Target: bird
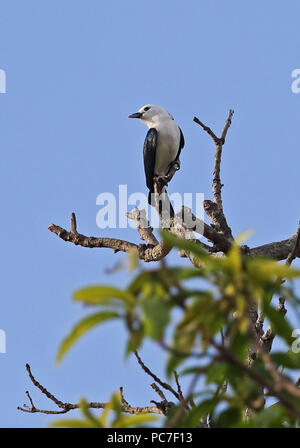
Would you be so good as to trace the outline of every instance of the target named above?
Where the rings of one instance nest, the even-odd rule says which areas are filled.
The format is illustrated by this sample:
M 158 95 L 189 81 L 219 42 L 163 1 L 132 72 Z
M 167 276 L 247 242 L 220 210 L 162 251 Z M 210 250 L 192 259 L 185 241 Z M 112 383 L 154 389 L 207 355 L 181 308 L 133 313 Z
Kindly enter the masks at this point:
M 148 203 L 152 205 L 151 200 L 154 189 L 154 178 L 167 176 L 175 162 L 179 162 L 179 157 L 183 148 L 185 143 L 183 134 L 180 128 L 174 120 L 173 116 L 162 107 L 150 104 L 146 104 L 135 113 L 131 114 L 128 118 L 136 118 L 141 120 L 149 129 L 144 142 L 143 151 L 144 166 L 146 181 L 146 185 L 149 190 L 148 199 Z

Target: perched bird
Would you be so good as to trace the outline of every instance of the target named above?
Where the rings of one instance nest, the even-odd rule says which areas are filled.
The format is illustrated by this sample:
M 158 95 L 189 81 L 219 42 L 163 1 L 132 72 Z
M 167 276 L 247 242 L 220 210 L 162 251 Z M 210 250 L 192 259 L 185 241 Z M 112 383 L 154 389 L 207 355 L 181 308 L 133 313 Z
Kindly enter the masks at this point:
M 148 201 L 151 206 L 151 195 L 154 191 L 154 177 L 166 176 L 175 162 L 179 160 L 181 150 L 184 146 L 184 137 L 182 131 L 175 122 L 173 117 L 166 110 L 159 106 L 147 104 L 136 113 L 129 115 L 129 118 L 139 118 L 149 129 L 145 139 L 143 151 L 145 175 L 146 177 L 146 184 L 149 190 Z

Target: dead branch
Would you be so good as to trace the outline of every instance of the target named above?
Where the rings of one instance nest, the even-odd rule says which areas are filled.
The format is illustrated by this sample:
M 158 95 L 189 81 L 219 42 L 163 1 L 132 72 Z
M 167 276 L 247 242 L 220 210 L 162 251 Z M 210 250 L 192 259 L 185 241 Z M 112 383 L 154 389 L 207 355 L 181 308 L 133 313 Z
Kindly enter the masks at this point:
M 123 407 L 123 412 L 125 412 L 131 414 L 151 413 L 162 414 L 166 415 L 165 414 L 164 410 L 159 406 L 155 406 L 137 407 L 133 407 L 126 401 L 124 397 L 123 389 L 124 388 L 120 387 L 120 392 L 121 400 Z M 160 405 L 160 403 L 157 404 Z
M 174 371 L 174 375 L 177 387 L 177 391 L 181 402 L 185 402 L 185 399 L 183 395 L 181 387 L 179 382 L 179 378 L 177 373 L 178 372 Z
M 147 262 L 154 261 L 158 261 L 165 257 L 170 252 L 171 248 L 167 246 L 162 242 L 159 243 L 154 246 L 151 244 L 139 244 L 139 245 L 123 240 L 112 238 L 99 238 L 91 236 L 86 236 L 77 232 L 74 232 L 73 227 L 73 218 L 72 220 L 72 230 L 68 231 L 62 227 L 52 224 L 48 227 L 49 230 L 65 241 L 88 248 L 108 248 L 113 249 L 115 253 L 120 251 L 128 253 L 136 251 L 139 258 Z M 71 217 L 75 216 L 74 212 Z
M 300 223 L 299 221 L 298 226 L 297 232 L 296 234 L 294 246 L 290 253 L 289 254 L 286 260 L 286 264 L 288 265 L 292 265 L 291 264 L 296 257 L 299 252 L 300 238 Z
M 170 391 L 180 402 L 180 398 L 178 393 L 174 390 L 172 386 L 171 386 L 167 383 L 164 382 L 156 375 L 144 364 L 139 355 L 137 351 L 134 352 L 134 353 L 136 357 L 139 364 L 146 374 L 147 374 L 153 378 L 154 380 L 155 381 L 166 390 Z
M 161 400 L 160 402 L 154 401 L 156 400 L 151 400 L 151 403 L 153 403 L 161 410 L 164 415 L 166 415 L 170 409 L 171 408 L 174 406 L 174 403 L 167 400 L 164 394 L 160 388 L 158 387 L 156 383 L 152 383 L 151 386 L 156 393 L 160 396 Z
M 31 397 L 28 391 L 25 391 L 30 403 L 30 406 L 24 404 L 23 407 L 18 407 L 17 409 L 24 412 L 31 413 L 56 414 L 64 414 L 72 410 L 77 409 L 81 406 L 78 404 L 74 404 L 63 402 L 58 399 L 43 386 L 36 380 L 31 371 L 30 365 L 26 363 L 26 369 L 28 373 L 30 379 L 34 386 L 40 390 L 44 395 L 56 405 L 61 409 L 59 410 L 46 410 L 40 409 L 35 406 Z M 87 404 L 89 408 L 98 409 L 104 409 L 107 403 L 97 402 L 91 402 Z
M 192 212 L 190 208 L 183 206 L 181 212 L 181 216 L 183 223 L 188 223 L 189 229 L 192 223 L 194 223 L 196 229 L 202 229 L 203 235 L 206 239 L 214 244 L 214 251 L 219 251 L 227 253 L 231 246 L 232 242 L 225 236 L 221 233 L 218 232 L 214 229 L 195 216 Z
M 137 228 L 142 240 L 151 245 L 155 246 L 160 243 L 159 242 L 153 234 L 153 229 L 150 225 L 147 219 L 145 210 L 139 210 L 138 208 L 134 208 L 131 212 L 127 212 L 126 215 L 128 218 L 133 220 L 136 222 Z
M 194 121 L 202 127 L 212 138 L 216 146 L 215 161 L 214 165 L 212 189 L 213 192 L 214 202 L 210 201 L 205 201 L 205 210 L 212 222 L 216 230 L 224 234 L 228 238 L 232 240 L 233 239 L 232 232 L 228 224 L 223 210 L 222 195 L 221 191 L 223 186 L 221 182 L 220 173 L 222 150 L 225 143 L 226 136 L 229 129 L 234 111 L 230 109 L 228 115 L 227 119 L 220 138 L 218 138 L 214 132 L 200 121 L 197 117 L 194 117 Z
M 138 245 L 127 241 L 113 238 L 101 238 L 90 236 L 86 236 L 79 233 L 74 233 L 54 224 L 50 224 L 49 230 L 65 241 L 88 248 L 108 248 L 114 250 L 114 252 L 122 252 L 129 253 L 135 249 L 140 259 L 148 262 L 155 261 L 159 261 L 165 257 L 170 252 L 171 248 L 165 245 L 161 242 L 154 246 L 149 244 L 147 245 L 142 244 Z M 266 244 L 249 249 L 249 255 L 270 258 L 278 261 L 287 259 L 288 256 L 295 247 L 295 243 L 297 240 L 297 235 L 294 235 L 289 238 L 281 241 Z M 222 252 L 226 253 L 230 247 L 228 239 L 221 234 L 217 232 L 210 226 L 204 223 L 204 227 L 203 234 L 206 239 L 214 243 Z M 298 244 L 294 255 L 300 258 L 300 249 Z M 185 207 L 184 214 L 186 220 L 186 213 L 191 213 L 187 207 Z M 198 219 L 192 214 L 192 219 Z
M 48 410 L 37 408 L 34 404 L 31 396 L 27 390 L 26 392 L 30 405 L 24 404 L 23 407 L 19 406 L 16 408 L 22 412 L 31 413 L 39 413 L 51 415 L 64 414 L 72 410 L 79 409 L 81 404 L 77 403 L 73 404 L 74 403 L 63 402 L 50 392 L 36 380 L 32 373 L 30 365 L 26 363 L 26 369 L 31 381 L 36 388 L 60 409 L 54 410 Z M 120 386 L 120 394 L 122 406 L 122 412 L 132 414 L 150 413 L 167 415 L 168 410 L 175 404 L 168 401 L 163 393 L 154 382 L 151 386 L 159 395 L 162 400 L 159 402 L 151 401 L 157 406 L 142 406 L 144 407 L 131 406 L 124 398 L 123 388 Z M 108 404 L 104 402 L 87 402 L 87 407 L 91 409 L 104 409 Z M 151 372 L 151 375 L 158 383 L 172 392 L 172 387 L 167 384 L 162 382 L 158 377 Z M 149 374 L 150 370 L 140 359 L 139 363 L 144 371 Z

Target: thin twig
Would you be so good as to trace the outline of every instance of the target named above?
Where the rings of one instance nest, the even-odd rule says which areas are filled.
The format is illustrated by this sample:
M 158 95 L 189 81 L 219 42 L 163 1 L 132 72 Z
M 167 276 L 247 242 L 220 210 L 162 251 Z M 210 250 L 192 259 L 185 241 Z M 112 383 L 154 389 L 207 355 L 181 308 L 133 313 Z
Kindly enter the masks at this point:
M 179 406 L 177 411 L 173 417 L 170 421 L 167 426 L 169 428 L 173 428 L 177 426 L 177 424 L 189 409 L 188 403 L 192 400 L 193 394 L 194 389 L 199 378 L 200 374 L 199 372 L 196 372 L 193 377 L 186 395 L 186 398 L 182 400 L 180 406 Z
M 157 383 L 152 383 L 151 386 L 160 397 L 162 400 L 163 401 L 167 401 L 167 400 L 163 392 L 156 384 Z
M 193 121 L 200 125 L 203 129 L 206 132 L 211 136 L 215 143 L 216 144 L 218 144 L 219 140 L 219 139 L 210 128 L 203 123 L 195 116 L 193 119 Z
M 165 414 L 164 409 L 163 409 L 159 406 L 154 406 L 156 407 L 151 406 L 143 407 L 133 407 L 128 403 L 124 397 L 123 387 L 120 387 L 120 390 L 121 402 L 123 406 L 123 412 L 125 412 L 131 414 L 151 413 L 164 414 Z
M 177 387 L 177 391 L 181 402 L 184 402 L 185 401 L 179 381 L 179 379 L 178 375 L 176 371 L 174 371 L 174 375 Z
M 145 372 L 146 373 L 154 379 L 154 381 L 161 385 L 163 388 L 169 391 L 179 400 L 180 400 L 180 398 L 178 394 L 173 388 L 173 387 L 169 385 L 170 384 L 164 382 L 156 375 L 144 364 L 139 355 L 137 351 L 134 352 L 138 362 L 141 367 Z
M 30 406 L 24 404 L 23 407 L 18 406 L 17 409 L 23 412 L 30 413 L 40 413 L 50 415 L 64 414 L 72 410 L 80 408 L 80 404 L 65 403 L 59 400 L 52 394 L 43 386 L 36 380 L 31 371 L 29 364 L 26 364 L 26 369 L 28 373 L 30 379 L 34 385 L 36 387 L 48 398 L 58 406 L 61 410 L 48 410 L 40 409 L 35 406 L 31 397 L 28 391 L 26 391 L 26 394 L 30 403 Z M 163 410 L 159 407 L 155 406 L 135 407 L 130 406 L 124 398 L 123 392 L 123 388 L 120 388 L 120 391 L 122 403 L 123 406 L 122 411 L 126 413 L 135 414 L 147 413 L 164 414 Z M 94 409 L 104 409 L 108 403 L 102 402 L 91 402 L 87 404 L 87 408 Z

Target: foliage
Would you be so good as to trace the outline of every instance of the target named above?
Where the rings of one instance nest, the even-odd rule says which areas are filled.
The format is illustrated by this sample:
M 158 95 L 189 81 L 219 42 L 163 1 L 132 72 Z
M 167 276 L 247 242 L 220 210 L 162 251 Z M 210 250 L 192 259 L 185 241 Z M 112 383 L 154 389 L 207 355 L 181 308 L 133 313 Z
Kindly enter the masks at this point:
M 126 350 L 127 355 L 141 348 L 144 341 L 149 338 L 168 349 L 166 364 L 166 374 L 170 378 L 176 368 L 181 368 L 181 375 L 195 380 L 201 378 L 191 395 L 185 397 L 187 410 L 180 401 L 166 413 L 164 424 L 169 426 L 184 427 L 210 426 L 215 427 L 297 427 L 300 414 L 300 395 L 292 379 L 292 371 L 300 368 L 300 358 L 290 351 L 293 329 L 287 318 L 276 307 L 277 297 L 285 297 L 291 307 L 299 304 L 290 283 L 288 287 L 281 279 L 292 280 L 300 276 L 300 271 L 268 259 L 256 258 L 243 255 L 237 243 L 226 256 L 212 256 L 192 241 L 182 240 L 166 232 L 162 235 L 166 244 L 192 253 L 196 258 L 196 267 L 167 267 L 165 263 L 152 270 L 137 266 L 134 278 L 124 290 L 109 286 L 95 286 L 79 290 L 74 295 L 74 300 L 96 309 L 95 313 L 83 319 L 71 332 L 63 342 L 58 353 L 58 361 L 62 359 L 78 339 L 90 329 L 108 320 L 118 318 L 124 323 L 128 331 Z M 122 415 L 120 400 L 114 395 L 100 417 L 93 417 L 83 400 L 81 407 L 84 416 L 83 420 L 65 420 L 54 424 L 61 426 L 129 427 L 144 424 L 149 421 L 149 416 L 139 415 L 129 417 Z M 249 360 L 248 349 L 258 342 L 251 329 L 251 312 L 258 308 L 268 321 L 271 329 L 282 342 L 284 349 L 271 355 L 261 347 L 256 347 L 256 356 Z M 115 419 L 106 420 L 109 412 L 115 412 Z M 245 408 L 250 409 L 250 418 L 245 418 Z M 269 404 L 269 396 L 274 404 Z

